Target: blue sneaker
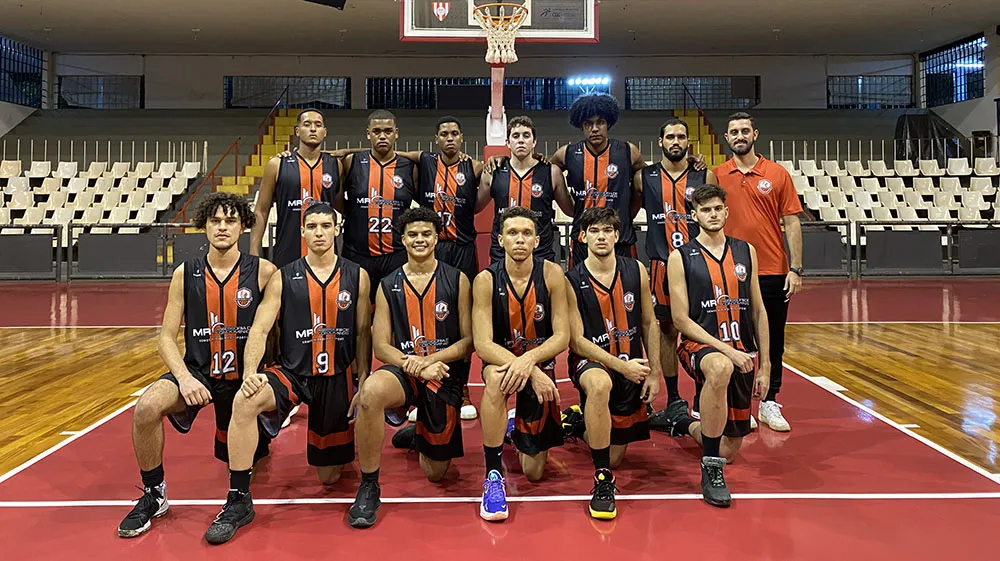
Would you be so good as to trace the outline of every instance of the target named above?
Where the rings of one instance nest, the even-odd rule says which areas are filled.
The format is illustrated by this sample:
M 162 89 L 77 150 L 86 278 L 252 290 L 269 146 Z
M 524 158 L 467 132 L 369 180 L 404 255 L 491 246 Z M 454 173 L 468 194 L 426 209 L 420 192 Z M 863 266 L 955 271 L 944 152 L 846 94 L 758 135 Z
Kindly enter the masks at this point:
M 515 421 L 514 410 L 511 410 L 509 413 L 507 426 L 505 431 L 504 440 L 505 444 L 513 444 L 512 436 L 515 428 Z
M 495 470 L 491 470 L 484 481 L 483 486 L 483 495 L 480 512 L 481 518 L 488 521 L 501 521 L 506 520 L 508 516 L 508 512 L 505 489 L 505 482 L 501 474 Z

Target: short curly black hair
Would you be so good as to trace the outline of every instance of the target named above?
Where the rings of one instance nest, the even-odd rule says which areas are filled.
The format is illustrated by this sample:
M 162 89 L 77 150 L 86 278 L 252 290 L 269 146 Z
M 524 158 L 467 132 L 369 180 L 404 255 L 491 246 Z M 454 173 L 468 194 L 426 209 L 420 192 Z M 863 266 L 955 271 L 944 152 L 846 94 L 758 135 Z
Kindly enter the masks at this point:
M 236 214 L 239 218 L 243 229 L 252 228 L 256 222 L 256 216 L 247 198 L 231 193 L 215 192 L 208 195 L 198 206 L 193 223 L 196 228 L 204 229 L 208 221 L 217 211 L 221 207 L 226 215 Z
M 605 120 L 610 130 L 617 122 L 620 115 L 620 107 L 617 101 L 613 96 L 605 94 L 590 94 L 579 97 L 570 107 L 570 124 L 577 129 L 581 129 L 585 120 L 596 116 Z
M 433 223 L 436 233 L 440 234 L 443 229 L 443 224 L 439 215 L 431 209 L 424 207 L 417 207 L 405 210 L 396 221 L 395 226 L 399 233 L 403 234 L 407 225 L 416 222 L 428 222 Z

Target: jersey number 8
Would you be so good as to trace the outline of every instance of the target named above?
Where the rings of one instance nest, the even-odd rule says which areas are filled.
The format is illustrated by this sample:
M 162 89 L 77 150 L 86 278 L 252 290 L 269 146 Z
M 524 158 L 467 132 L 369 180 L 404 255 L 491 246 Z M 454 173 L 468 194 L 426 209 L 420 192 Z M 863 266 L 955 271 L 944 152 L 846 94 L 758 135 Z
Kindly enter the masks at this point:
M 681 232 L 673 232 L 671 235 L 671 243 L 674 248 L 679 248 L 685 243 L 684 238 L 684 234 Z

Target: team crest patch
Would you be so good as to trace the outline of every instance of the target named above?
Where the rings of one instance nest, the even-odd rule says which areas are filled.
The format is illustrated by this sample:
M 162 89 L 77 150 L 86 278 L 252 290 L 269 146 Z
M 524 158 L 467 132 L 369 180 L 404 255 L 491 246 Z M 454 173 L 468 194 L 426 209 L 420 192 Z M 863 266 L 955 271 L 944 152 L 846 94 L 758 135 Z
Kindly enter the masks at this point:
M 761 179 L 757 185 L 758 190 L 761 194 L 765 195 L 769 194 L 772 190 L 772 184 L 769 180 L 765 179 Z
M 543 188 L 540 184 L 535 183 L 531 187 L 531 194 L 533 198 L 538 198 L 542 196 Z
M 535 322 L 543 320 L 545 316 L 545 310 L 543 304 L 536 304 L 534 311 L 534 318 Z
M 461 172 L 457 172 L 455 178 L 458 185 L 463 186 L 465 185 L 467 179 L 465 174 Z
M 623 297 L 623 304 L 627 312 L 631 312 L 634 308 L 635 300 L 634 294 L 631 292 L 626 292 Z
M 443 301 L 438 301 L 435 305 L 434 311 L 437 321 L 444 321 L 448 317 L 449 313 L 449 307 L 447 302 Z
M 338 308 L 342 311 L 347 310 L 350 306 L 352 302 L 352 298 L 350 292 L 346 290 L 343 290 L 338 294 L 337 303 Z
M 392 181 L 393 184 L 396 189 L 402 188 L 403 186 L 403 180 L 402 176 L 394 175 Z
M 245 309 L 249 307 L 253 300 L 252 291 L 248 288 L 242 287 L 237 290 L 235 297 L 235 301 L 238 307 Z
M 611 162 L 606 169 L 606 174 L 609 179 L 615 179 L 619 173 L 619 169 L 617 165 Z
M 450 2 L 433 2 L 432 4 L 433 12 L 438 21 L 443 22 L 449 14 L 450 10 Z
M 321 179 L 323 188 L 328 189 L 332 186 L 333 182 L 332 175 L 328 173 L 324 173 Z
M 745 265 L 741 263 L 737 263 L 734 268 L 734 273 L 738 280 L 742 282 L 746 280 L 747 276 L 747 269 Z
M 694 190 L 694 186 L 687 186 L 685 190 L 684 196 L 686 200 L 690 201 Z

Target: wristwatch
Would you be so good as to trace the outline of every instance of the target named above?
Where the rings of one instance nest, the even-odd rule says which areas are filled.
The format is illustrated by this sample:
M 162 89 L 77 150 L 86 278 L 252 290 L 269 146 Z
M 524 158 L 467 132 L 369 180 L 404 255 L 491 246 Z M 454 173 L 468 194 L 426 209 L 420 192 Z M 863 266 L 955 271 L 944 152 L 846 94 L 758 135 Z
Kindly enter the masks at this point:
M 790 267 L 790 272 L 795 272 L 798 276 L 802 277 L 803 275 L 803 268 L 799 267 L 798 268 L 792 267 Z

